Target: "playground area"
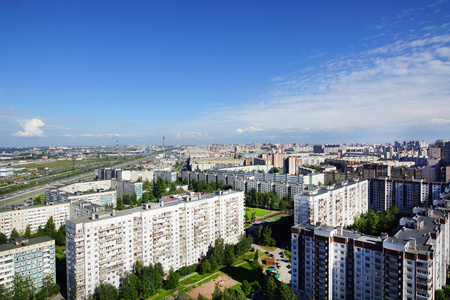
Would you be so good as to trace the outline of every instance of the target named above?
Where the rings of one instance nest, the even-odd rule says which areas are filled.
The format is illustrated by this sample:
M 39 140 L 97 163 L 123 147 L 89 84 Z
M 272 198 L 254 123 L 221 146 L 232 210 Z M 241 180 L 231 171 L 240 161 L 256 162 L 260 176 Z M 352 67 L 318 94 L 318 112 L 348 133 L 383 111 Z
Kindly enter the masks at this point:
M 226 288 L 229 288 L 239 283 L 238 281 L 234 280 L 230 277 L 222 274 L 217 278 L 206 283 L 192 290 L 187 293 L 192 299 L 197 299 L 198 295 L 201 294 L 207 298 L 212 300 L 212 294 L 214 291 L 216 284 L 222 291 Z

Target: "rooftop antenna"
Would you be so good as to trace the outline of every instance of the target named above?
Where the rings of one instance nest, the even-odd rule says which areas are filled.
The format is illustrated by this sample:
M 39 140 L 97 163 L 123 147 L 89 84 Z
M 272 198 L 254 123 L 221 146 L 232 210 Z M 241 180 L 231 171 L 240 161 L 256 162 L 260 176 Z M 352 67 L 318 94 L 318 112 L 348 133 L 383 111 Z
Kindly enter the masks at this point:
M 165 138 L 163 135 L 163 158 L 165 158 Z

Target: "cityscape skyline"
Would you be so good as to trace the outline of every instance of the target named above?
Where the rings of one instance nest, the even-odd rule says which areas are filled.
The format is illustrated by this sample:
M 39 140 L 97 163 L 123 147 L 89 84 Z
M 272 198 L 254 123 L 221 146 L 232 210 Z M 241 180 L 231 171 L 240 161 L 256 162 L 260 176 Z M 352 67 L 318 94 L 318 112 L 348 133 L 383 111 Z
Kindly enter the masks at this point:
M 444 137 L 450 128 L 450 91 L 448 87 L 450 76 L 450 13 L 448 1 L 424 2 L 420 1 L 372 2 L 359 3 L 326 1 L 319 3 L 220 2 L 212 3 L 194 2 L 154 3 L 138 2 L 126 5 L 118 1 L 103 3 L 80 2 L 63 4 L 44 1 L 37 3 L 3 3 L 0 12 L 0 24 L 4 39 L 0 61 L 0 138 L 3 146 L 92 145 L 139 144 L 161 144 L 161 137 L 165 136 L 167 145 L 222 144 L 236 144 L 253 142 L 306 143 L 310 144 L 367 142 L 376 143 L 398 140 L 424 140 L 431 142 Z

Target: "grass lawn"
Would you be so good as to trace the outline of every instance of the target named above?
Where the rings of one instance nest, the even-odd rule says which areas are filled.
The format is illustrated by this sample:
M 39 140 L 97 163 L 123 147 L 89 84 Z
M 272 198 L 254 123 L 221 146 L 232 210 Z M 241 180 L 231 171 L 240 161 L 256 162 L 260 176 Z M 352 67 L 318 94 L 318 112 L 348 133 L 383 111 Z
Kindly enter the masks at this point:
M 69 167 L 73 165 L 73 164 L 77 165 L 78 164 L 84 164 L 88 162 L 84 161 L 77 161 L 73 162 L 72 160 L 65 161 L 61 161 L 57 160 L 59 161 L 52 161 L 39 163 L 25 164 L 20 166 L 29 169 L 31 169 L 43 167 L 54 168 Z
M 251 217 L 252 213 L 255 212 L 256 216 L 256 217 L 260 217 L 265 215 L 271 212 L 271 211 L 266 210 L 262 209 L 254 208 L 245 208 L 246 213 Z
M 276 250 L 278 248 L 276 247 L 264 246 L 258 245 L 267 251 L 271 252 Z
M 180 285 L 188 285 L 196 282 L 203 279 L 204 278 L 211 275 L 213 273 L 209 273 L 205 274 L 197 274 L 186 279 L 182 281 L 180 281 Z
M 248 262 L 248 263 L 242 265 L 238 267 L 231 268 L 222 272 L 226 274 L 235 280 L 241 282 L 243 282 L 243 280 L 247 280 L 248 282 L 252 282 L 256 280 L 258 280 L 259 277 L 257 273 L 256 273 L 252 263 Z
M 182 290 L 182 292 L 187 293 L 187 292 L 192 290 L 212 280 L 216 279 L 222 275 L 224 275 L 220 272 L 194 285 L 188 287 L 183 290 L 182 287 L 179 287 L 180 290 Z
M 155 295 L 148 298 L 146 299 L 151 300 L 156 300 L 163 299 L 174 294 L 174 293 L 177 289 L 176 287 L 175 289 L 167 290 L 162 290 L 160 291 Z
M 286 256 L 287 259 L 291 260 L 291 252 L 288 250 L 284 250 L 284 252 Z
M 287 216 L 288 215 L 281 214 L 273 217 L 269 217 L 264 221 L 269 222 L 274 222 L 282 218 Z
M 244 253 L 243 259 L 249 261 L 247 260 L 252 260 L 254 256 L 254 252 L 249 252 L 245 254 Z

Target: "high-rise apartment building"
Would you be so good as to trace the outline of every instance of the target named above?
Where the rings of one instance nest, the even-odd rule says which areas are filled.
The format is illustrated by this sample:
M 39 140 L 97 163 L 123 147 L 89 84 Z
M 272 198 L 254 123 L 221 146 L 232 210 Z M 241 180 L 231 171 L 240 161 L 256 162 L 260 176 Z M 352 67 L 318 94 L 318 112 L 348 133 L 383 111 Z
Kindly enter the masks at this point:
M 13 238 L 12 243 L 4 244 L 0 245 L 0 284 L 9 289 L 13 287 L 13 283 L 15 272 L 24 278 L 29 277 L 37 290 L 42 287 L 45 276 L 51 275 L 55 281 L 55 240 L 47 236 L 40 237 L 29 239 L 26 237 Z
M 380 237 L 361 234 L 354 231 L 323 225 L 296 225 L 291 229 L 292 245 L 292 287 L 300 299 L 368 299 L 434 299 L 435 290 L 445 286 L 447 278 L 446 274 L 450 256 L 449 231 L 449 216 L 448 211 L 425 209 L 416 209 L 414 218 L 403 218 L 400 222 L 401 230 L 396 233 L 394 237 L 388 237 L 385 233 Z
M 135 182 L 124 180 L 111 180 L 112 186 L 112 187 L 117 193 L 117 197 L 118 197 L 122 198 L 124 194 L 128 195 L 132 195 L 130 196 L 136 195 L 137 199 L 141 199 L 143 194 L 143 183 L 141 182 Z
M 56 230 L 58 230 L 60 226 L 64 224 L 66 220 L 70 218 L 70 203 L 68 202 L 51 205 L 43 205 L 23 206 L 1 210 L 0 213 L 0 232 L 9 237 L 14 228 L 20 233 L 24 233 L 29 224 L 32 232 L 36 232 L 39 226 L 44 227 L 50 217 L 52 217 L 55 224 Z
M 294 196 L 294 224 L 314 224 L 319 223 L 331 226 L 347 226 L 353 224 L 354 220 L 357 215 L 367 212 L 368 208 L 368 182 L 365 180 L 352 180 L 328 187 L 319 188 L 317 187 L 304 190 L 303 193 Z
M 449 185 L 448 183 L 436 182 L 428 182 L 422 179 L 408 180 L 401 180 L 391 179 L 383 177 L 369 179 L 369 208 L 378 211 L 384 211 L 396 205 L 400 211 L 406 213 L 410 213 L 413 208 L 417 206 L 426 207 L 433 205 L 433 201 L 439 199 L 440 195 Z
M 90 218 L 86 217 L 66 221 L 67 255 L 67 283 L 69 299 L 83 299 L 94 292 L 96 286 L 102 281 L 119 287 L 121 276 L 127 271 L 131 271 L 136 261 L 140 260 L 145 264 L 161 263 L 164 270 L 175 269 L 197 263 L 200 258 L 206 255 L 210 246 L 220 237 L 227 243 L 236 243 L 243 232 L 244 214 L 244 199 L 243 192 L 229 190 L 217 192 L 213 194 L 196 197 L 187 197 L 183 200 L 170 202 L 163 201 L 159 204 L 146 204 L 141 207 L 120 211 L 114 211 L 110 214 L 93 214 Z

